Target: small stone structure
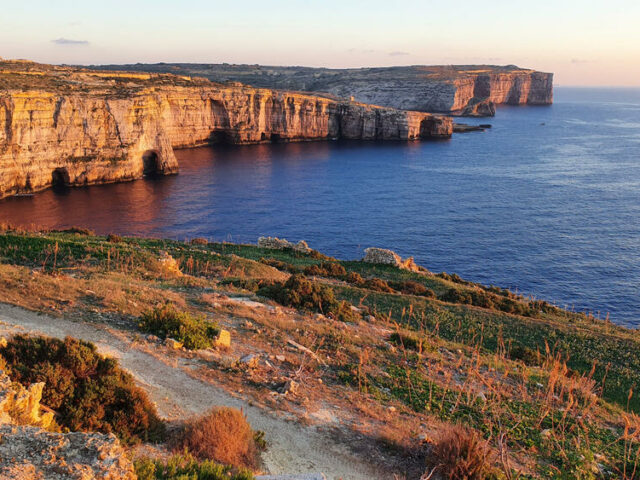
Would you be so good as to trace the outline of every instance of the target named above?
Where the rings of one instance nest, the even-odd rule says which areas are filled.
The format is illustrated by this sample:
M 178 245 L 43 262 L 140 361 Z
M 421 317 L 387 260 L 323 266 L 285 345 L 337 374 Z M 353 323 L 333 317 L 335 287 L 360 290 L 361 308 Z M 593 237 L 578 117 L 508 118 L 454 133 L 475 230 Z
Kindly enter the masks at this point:
M 299 252 L 305 253 L 309 253 L 311 250 L 306 242 L 302 240 L 297 243 L 290 242 L 285 239 L 280 239 L 276 237 L 260 237 L 258 240 L 258 247 L 265 248 L 276 249 L 280 250 L 289 248 Z
M 365 257 L 363 258 L 363 262 L 370 263 L 391 265 L 403 269 L 419 273 L 420 269 L 414 262 L 413 257 L 410 257 L 404 260 L 397 254 L 391 250 L 379 248 L 372 247 L 365 249 Z

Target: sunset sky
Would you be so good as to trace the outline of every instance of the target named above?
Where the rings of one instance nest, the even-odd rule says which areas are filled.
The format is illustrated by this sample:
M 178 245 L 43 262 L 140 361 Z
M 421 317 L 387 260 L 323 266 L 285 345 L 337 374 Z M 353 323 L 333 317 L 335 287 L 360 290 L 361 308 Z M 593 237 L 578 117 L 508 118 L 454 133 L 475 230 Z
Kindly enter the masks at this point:
M 555 83 L 561 85 L 609 85 L 640 86 L 640 0 L 634 0 L 500 0 L 444 2 L 440 0 L 408 0 L 397 2 L 372 0 L 224 1 L 207 0 L 155 1 L 116 0 L 100 2 L 60 0 L 52 1 L 23 0 L 19 2 L 3 2 L 0 18 L 0 58 L 25 58 L 41 62 L 82 64 L 156 62 L 248 63 L 342 67 L 430 64 L 512 64 L 555 73 Z

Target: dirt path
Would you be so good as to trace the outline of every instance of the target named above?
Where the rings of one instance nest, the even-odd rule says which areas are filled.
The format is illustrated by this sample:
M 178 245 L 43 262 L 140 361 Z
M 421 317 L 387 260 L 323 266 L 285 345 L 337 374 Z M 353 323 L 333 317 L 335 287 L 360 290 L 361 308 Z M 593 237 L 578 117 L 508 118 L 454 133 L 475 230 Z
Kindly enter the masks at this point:
M 216 385 L 193 378 L 180 367 L 174 368 L 142 350 L 123 335 L 104 326 L 51 317 L 8 305 L 0 304 L 0 335 L 22 332 L 45 335 L 60 338 L 71 336 L 95 343 L 102 353 L 118 358 L 122 366 L 132 373 L 141 386 L 148 392 L 163 417 L 174 419 L 183 418 L 206 411 L 213 406 L 229 406 L 243 409 L 254 429 L 265 431 L 270 447 L 263 455 L 264 464 L 271 474 L 310 473 L 324 473 L 328 479 L 361 480 L 389 478 L 373 461 L 368 465 L 350 451 L 348 447 L 312 426 L 305 426 L 276 416 L 229 394 Z

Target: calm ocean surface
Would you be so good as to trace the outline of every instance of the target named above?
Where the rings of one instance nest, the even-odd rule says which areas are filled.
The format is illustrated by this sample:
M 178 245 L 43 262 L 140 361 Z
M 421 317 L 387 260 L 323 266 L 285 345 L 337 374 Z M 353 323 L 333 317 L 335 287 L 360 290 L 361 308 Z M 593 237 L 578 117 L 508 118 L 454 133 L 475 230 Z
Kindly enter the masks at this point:
M 506 287 L 566 306 L 610 317 L 616 323 L 640 326 L 640 89 L 585 89 L 557 88 L 553 107 L 501 107 L 494 119 L 460 119 L 467 123 L 493 123 L 493 128 L 483 133 L 458 134 L 450 141 L 419 143 L 313 143 L 205 148 L 177 151 L 182 173 L 178 176 L 55 192 L 50 190 L 27 198 L 12 198 L 0 201 L 0 221 L 53 227 L 86 226 L 100 232 L 184 239 L 199 236 L 217 240 L 255 243 L 261 234 L 308 241 L 312 247 L 343 259 L 360 258 L 367 246 L 389 247 L 434 271 L 456 272 L 465 279 Z

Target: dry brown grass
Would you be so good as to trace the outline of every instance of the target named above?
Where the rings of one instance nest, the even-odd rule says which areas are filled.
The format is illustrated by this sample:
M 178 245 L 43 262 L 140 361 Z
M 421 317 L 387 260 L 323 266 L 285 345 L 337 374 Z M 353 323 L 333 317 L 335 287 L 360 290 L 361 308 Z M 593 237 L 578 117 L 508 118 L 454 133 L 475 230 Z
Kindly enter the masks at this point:
M 196 457 L 200 459 L 209 459 L 235 467 L 256 468 L 258 464 L 258 451 L 254 439 L 254 434 L 243 412 L 236 409 L 225 407 L 220 407 L 213 409 L 204 415 L 187 423 L 183 431 L 179 434 L 174 442 L 174 448 L 177 452 L 187 450 Z
M 423 478 L 429 478 L 435 471 L 443 478 L 451 480 L 479 480 L 487 478 L 490 470 L 491 458 L 491 451 L 487 442 L 475 431 L 459 425 L 451 425 L 444 430 L 441 436 L 431 449 L 431 457 L 430 461 L 433 470 Z

